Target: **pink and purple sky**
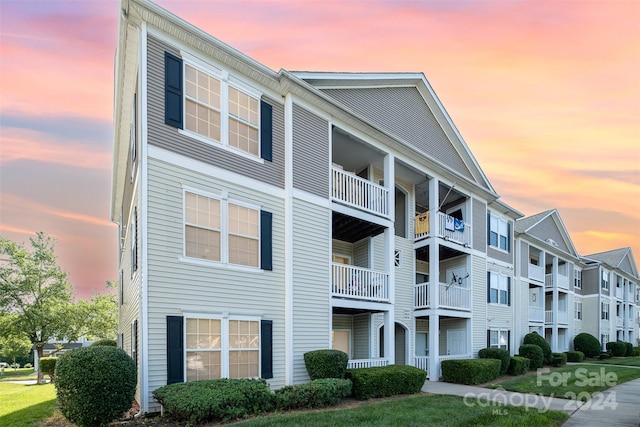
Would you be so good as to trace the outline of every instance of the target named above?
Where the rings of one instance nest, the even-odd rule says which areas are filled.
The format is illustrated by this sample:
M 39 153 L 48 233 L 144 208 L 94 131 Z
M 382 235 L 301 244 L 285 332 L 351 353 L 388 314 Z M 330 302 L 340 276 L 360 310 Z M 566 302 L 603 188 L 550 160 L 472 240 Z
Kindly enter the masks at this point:
M 582 255 L 629 246 L 640 263 L 640 13 L 640 0 L 394 1 L 390 0 L 314 1 L 221 1 L 157 0 L 158 4 L 274 70 L 351 71 L 423 71 L 502 200 L 528 215 L 557 207 L 577 249 Z M 112 155 L 113 67 L 119 9 L 117 0 L 0 0 L 0 235 L 24 243 L 37 231 L 45 231 L 57 239 L 56 253 L 79 298 L 88 298 L 92 292 L 104 292 L 104 281 L 117 279 L 117 228 L 109 219 Z

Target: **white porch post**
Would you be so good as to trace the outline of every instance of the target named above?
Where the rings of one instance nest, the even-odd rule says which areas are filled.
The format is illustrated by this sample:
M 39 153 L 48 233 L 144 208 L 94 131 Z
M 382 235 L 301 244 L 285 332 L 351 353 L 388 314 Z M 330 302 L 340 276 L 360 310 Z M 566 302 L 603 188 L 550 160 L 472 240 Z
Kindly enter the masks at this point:
M 429 333 L 428 340 L 429 338 L 428 348 L 429 352 L 428 357 L 428 376 L 430 381 L 439 381 L 440 376 L 439 355 L 440 352 L 439 347 L 439 315 L 435 314 L 429 315 Z
M 558 326 L 559 304 L 558 279 L 558 258 L 554 256 L 552 267 L 552 284 L 553 282 L 552 291 L 552 323 L 551 346 L 552 352 L 558 352 Z
M 390 365 L 395 363 L 395 314 L 394 310 L 395 298 L 395 230 L 391 227 L 385 229 L 384 233 L 385 257 L 385 271 L 388 275 L 390 310 L 384 313 L 384 347 L 385 357 Z M 389 218 L 393 221 L 395 217 L 394 206 L 395 208 L 395 156 L 392 154 L 386 154 L 384 161 L 384 180 L 385 186 L 388 191 L 388 206 Z
M 437 178 L 432 178 L 429 182 L 429 220 L 430 232 L 429 255 L 429 289 L 430 311 L 437 312 L 439 305 L 439 248 L 437 239 L 439 223 L 438 218 L 439 193 L 438 195 L 439 181 Z M 439 367 L 439 315 L 432 313 L 429 317 L 429 341 L 428 346 L 429 352 L 428 373 L 430 381 L 439 381 L 440 374 Z

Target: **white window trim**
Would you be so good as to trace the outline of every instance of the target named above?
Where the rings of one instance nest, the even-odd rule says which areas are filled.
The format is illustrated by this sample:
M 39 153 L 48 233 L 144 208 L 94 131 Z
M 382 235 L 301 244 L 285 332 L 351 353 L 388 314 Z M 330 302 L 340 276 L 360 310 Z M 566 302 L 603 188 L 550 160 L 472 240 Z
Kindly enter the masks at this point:
M 261 366 L 262 342 L 261 329 L 260 325 L 262 318 L 258 316 L 232 315 L 223 314 L 199 313 L 184 313 L 183 318 L 183 340 L 184 346 L 183 355 L 184 365 L 183 378 L 187 380 L 187 354 L 189 351 L 196 352 L 204 349 L 187 349 L 187 319 L 199 319 L 220 320 L 221 334 L 221 345 L 219 350 L 221 355 L 221 373 L 220 378 L 229 378 L 229 354 L 231 350 L 229 346 L 229 321 L 235 320 L 246 321 L 254 321 L 258 322 L 258 328 L 259 344 L 257 349 L 242 349 L 247 350 L 258 351 L 258 376 L 254 378 L 262 378 Z
M 497 246 L 492 245 L 490 238 L 487 245 L 493 249 L 500 251 L 504 253 L 510 253 L 508 249 L 511 245 L 509 241 L 510 240 L 509 231 L 509 221 L 505 219 L 502 216 L 489 212 L 490 217 L 488 226 L 490 235 L 492 231 L 491 224 L 491 218 L 495 218 L 498 222 L 497 226 L 499 230 L 496 230 L 497 238 Z M 501 222 L 506 224 L 507 228 L 506 240 L 506 244 L 507 248 L 504 249 L 500 247 L 500 237 L 502 236 L 499 231 Z
M 221 102 L 219 111 L 220 113 L 220 141 L 214 140 L 187 129 L 178 129 L 179 133 L 225 150 L 229 152 L 257 162 L 264 165 L 264 159 L 261 158 L 261 134 L 260 130 L 261 118 L 260 102 L 263 95 L 262 92 L 233 76 L 230 76 L 228 72 L 213 66 L 186 52 L 181 51 L 183 80 L 183 85 L 185 84 L 186 66 L 190 66 L 220 81 L 220 96 Z M 228 87 L 232 87 L 240 92 L 250 96 L 258 100 L 259 105 L 258 110 L 258 152 L 257 156 L 236 148 L 229 145 L 229 124 L 228 122 L 230 117 L 228 104 L 229 100 Z M 182 101 L 183 123 L 186 123 L 186 101 L 187 99 L 186 90 L 184 90 Z M 201 104 L 198 100 L 194 100 L 196 103 Z
M 497 302 L 491 302 L 488 304 L 503 306 L 510 306 L 509 295 L 509 278 L 510 276 L 495 272 L 490 271 L 490 277 L 496 277 L 496 282 L 494 283 L 498 286 L 493 286 L 494 282 L 490 279 L 490 289 L 497 289 L 498 293 Z M 503 291 L 507 294 L 506 295 L 507 302 L 505 303 L 500 302 L 500 292 Z M 504 284 L 504 290 L 502 288 Z M 504 281 L 500 279 L 504 279 Z
M 574 319 L 577 320 L 582 320 L 582 302 L 575 301 L 574 304 Z
M 601 305 L 601 320 L 610 320 L 610 306 L 608 302 L 602 302 Z M 605 316 L 606 313 L 606 318 Z
M 577 289 L 582 289 L 582 271 L 574 268 L 574 288 Z M 579 287 L 578 285 L 579 283 Z
M 182 207 L 183 211 L 182 226 L 183 238 L 182 236 L 183 247 L 181 261 L 207 266 L 223 266 L 228 268 L 253 272 L 262 271 L 260 263 L 261 257 L 261 223 L 260 218 L 261 206 L 228 197 L 228 192 L 224 191 L 219 194 L 217 194 L 185 186 L 183 188 L 183 200 Z M 194 257 L 186 256 L 186 226 L 190 224 L 186 220 L 186 193 L 190 193 L 220 201 L 220 261 L 217 261 Z M 229 263 L 228 242 L 229 237 L 228 224 L 229 219 L 228 214 L 228 203 L 239 206 L 258 211 L 258 253 L 257 251 L 258 262 L 258 266 L 250 266 L 246 265 Z M 206 228 L 197 225 L 193 225 L 200 228 Z
M 500 340 L 501 334 L 505 333 L 506 341 L 506 347 L 503 349 L 509 351 L 509 330 L 507 329 L 497 329 L 489 328 L 490 332 L 497 332 L 498 334 L 498 342 L 495 347 L 494 346 L 491 341 L 491 338 L 489 344 L 489 348 L 503 348 L 500 344 Z

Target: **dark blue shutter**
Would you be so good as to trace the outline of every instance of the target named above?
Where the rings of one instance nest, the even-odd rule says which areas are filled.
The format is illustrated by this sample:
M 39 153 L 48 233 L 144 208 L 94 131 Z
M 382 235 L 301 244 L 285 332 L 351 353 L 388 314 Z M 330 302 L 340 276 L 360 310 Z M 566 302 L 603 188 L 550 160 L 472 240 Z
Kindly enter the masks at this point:
M 183 125 L 183 68 L 181 59 L 165 51 L 165 123 L 174 127 L 182 129 Z
M 511 332 L 512 331 L 508 330 L 508 346 L 507 350 L 510 352 L 511 336 Z
M 507 305 L 511 306 L 511 278 L 509 277 L 507 277 Z
M 183 316 L 167 316 L 167 384 L 182 382 L 184 382 L 184 356 L 183 333 Z
M 261 377 L 265 379 L 273 378 L 272 359 L 273 348 L 272 341 L 272 320 L 261 320 Z
M 262 100 L 260 104 L 261 112 L 260 132 L 261 146 L 261 158 L 262 158 L 268 161 L 272 161 L 272 127 L 272 106 Z
M 260 221 L 261 237 L 260 241 L 261 245 L 261 268 L 264 270 L 273 270 L 272 261 L 272 212 L 262 211 L 260 213 Z
M 491 280 L 490 282 L 491 273 L 489 272 L 487 272 L 487 302 L 490 303 L 491 301 Z
M 487 246 L 490 246 L 491 238 L 491 232 L 490 228 L 491 220 L 491 215 L 489 214 L 487 214 Z
M 509 222 L 507 222 L 508 229 L 507 230 L 507 250 L 510 254 L 511 250 L 511 239 L 512 241 L 511 232 L 511 223 Z
M 488 329 L 487 332 L 487 346 L 485 347 L 490 348 L 491 346 L 491 330 Z

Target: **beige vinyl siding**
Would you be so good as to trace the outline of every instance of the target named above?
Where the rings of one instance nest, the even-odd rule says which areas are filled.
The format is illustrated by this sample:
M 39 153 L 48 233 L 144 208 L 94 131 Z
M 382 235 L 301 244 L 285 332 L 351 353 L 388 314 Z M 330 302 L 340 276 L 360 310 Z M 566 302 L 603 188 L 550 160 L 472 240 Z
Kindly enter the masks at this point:
M 164 56 L 165 50 L 179 57 L 179 50 L 160 41 L 149 35 L 147 56 L 148 76 L 148 143 L 227 170 L 241 173 L 249 177 L 282 188 L 284 187 L 284 108 L 282 104 L 270 99 L 262 98 L 272 106 L 273 122 L 273 161 L 266 161 L 262 163 L 224 149 L 215 142 L 207 143 L 181 133 L 175 128 L 164 123 Z M 259 88 L 255 82 L 247 81 L 247 83 Z
M 487 206 L 483 201 L 473 198 L 472 201 L 472 208 L 473 220 L 472 227 L 473 237 L 472 241 L 473 249 L 477 250 L 483 253 L 487 251 L 488 242 L 487 241 Z
M 307 382 L 309 378 L 304 365 L 303 354 L 309 351 L 330 347 L 330 324 L 331 319 L 330 296 L 331 271 L 330 267 L 331 253 L 331 210 L 294 198 L 293 203 L 293 364 L 293 383 Z
M 440 124 L 419 92 L 415 87 L 386 87 L 380 88 L 320 89 L 326 94 L 379 126 L 384 130 L 396 136 L 403 141 L 462 175 L 475 181 L 464 161 L 443 130 Z
M 477 357 L 477 352 L 481 349 L 486 347 L 488 306 L 487 301 L 487 267 L 485 258 L 472 255 L 471 264 L 473 281 L 472 296 L 472 345 L 473 357 Z
M 369 358 L 370 338 L 370 325 L 371 315 L 368 313 L 353 315 L 353 332 L 354 330 L 353 339 L 354 344 L 353 355 L 353 359 L 360 359 Z
M 328 198 L 330 194 L 329 185 L 330 178 L 329 133 L 329 126 L 327 121 L 294 104 L 293 109 L 293 145 L 292 149 L 293 187 L 323 198 Z
M 150 158 L 148 164 L 148 333 L 149 393 L 166 383 L 166 316 L 193 313 L 248 315 L 256 316 L 273 321 L 273 379 L 269 381 L 273 388 L 284 385 L 284 228 L 283 201 L 275 197 L 229 182 Z M 211 263 L 201 263 L 186 261 L 183 257 L 183 186 L 218 194 L 227 190 L 230 198 L 259 206 L 273 214 L 273 271 L 254 270 Z M 247 295 L 260 295 L 248 300 Z

